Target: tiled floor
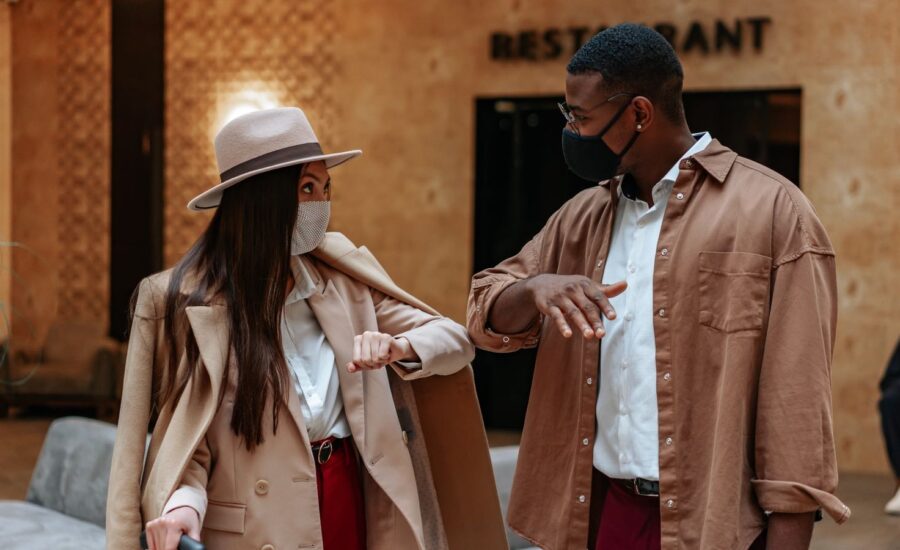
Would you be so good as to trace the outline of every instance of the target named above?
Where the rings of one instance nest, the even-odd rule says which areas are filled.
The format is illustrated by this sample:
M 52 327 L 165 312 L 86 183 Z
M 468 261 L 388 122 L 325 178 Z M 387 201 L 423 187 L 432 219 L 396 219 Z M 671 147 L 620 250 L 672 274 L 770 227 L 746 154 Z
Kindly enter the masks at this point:
M 31 420 L 0 420 L 0 499 L 21 499 L 25 498 L 32 471 L 36 462 L 46 432 L 51 420 L 42 418 Z
M 894 493 L 895 485 L 894 480 L 888 476 L 844 473 L 841 477 L 838 491 L 838 495 L 853 512 L 849 521 L 840 526 L 826 518 L 815 528 L 812 547 L 815 550 L 900 550 L 900 516 L 889 517 L 883 513 L 884 506 Z
M 883 514 L 883 506 L 893 493 L 894 481 L 886 476 L 859 474 L 843 474 L 838 494 L 853 511 L 852 519 L 843 526 L 838 526 L 828 519 L 817 525 L 813 539 L 812 550 L 900 550 L 900 517 L 889 517 Z M 19 499 L 24 498 L 34 465 L 50 420 L 42 419 L 0 420 L 0 499 Z M 514 432 L 492 432 L 488 434 L 491 445 L 508 445 L 518 443 L 519 435 Z

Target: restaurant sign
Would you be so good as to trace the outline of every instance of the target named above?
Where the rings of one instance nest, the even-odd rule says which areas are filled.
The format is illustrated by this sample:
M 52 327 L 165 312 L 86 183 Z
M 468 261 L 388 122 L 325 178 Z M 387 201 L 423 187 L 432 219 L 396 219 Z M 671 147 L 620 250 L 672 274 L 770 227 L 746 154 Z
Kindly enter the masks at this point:
M 698 52 L 705 54 L 737 53 L 749 48 L 756 52 L 763 51 L 766 30 L 771 24 L 771 18 L 763 16 L 736 19 L 730 22 L 717 20 L 709 24 L 693 21 L 681 27 L 669 22 L 658 23 L 651 26 L 666 38 L 677 52 L 684 54 Z M 570 57 L 594 34 L 609 27 L 605 25 L 597 28 L 585 27 L 554 28 L 525 30 L 517 32 L 493 32 L 490 38 L 490 57 L 495 61 L 518 60 L 534 61 L 553 60 L 562 57 Z

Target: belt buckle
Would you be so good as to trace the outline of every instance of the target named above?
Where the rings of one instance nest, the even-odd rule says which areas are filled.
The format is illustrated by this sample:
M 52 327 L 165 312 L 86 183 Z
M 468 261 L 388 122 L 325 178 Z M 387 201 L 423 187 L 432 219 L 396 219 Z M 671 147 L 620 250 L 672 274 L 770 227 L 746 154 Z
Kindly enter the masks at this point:
M 658 492 L 644 491 L 641 486 L 643 484 L 640 482 L 648 481 L 641 478 L 633 478 L 632 482 L 635 494 L 640 496 L 657 497 L 659 496 Z
M 326 463 L 331 457 L 333 452 L 333 448 L 331 440 L 327 440 L 319 446 L 317 453 L 317 462 L 321 465 Z

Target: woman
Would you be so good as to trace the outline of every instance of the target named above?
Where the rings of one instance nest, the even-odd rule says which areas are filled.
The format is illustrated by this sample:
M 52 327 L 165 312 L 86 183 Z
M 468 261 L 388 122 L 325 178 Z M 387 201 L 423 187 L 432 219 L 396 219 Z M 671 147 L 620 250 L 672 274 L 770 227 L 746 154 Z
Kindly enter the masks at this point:
M 217 550 L 234 548 L 355 550 L 364 548 L 419 549 L 448 547 L 433 473 L 422 438 L 416 395 L 405 381 L 437 374 L 450 375 L 465 367 L 475 354 L 464 328 L 438 315 L 394 285 L 367 250 L 354 248 L 341 234 L 325 234 L 330 211 L 331 185 L 328 169 L 359 155 L 359 151 L 323 155 L 311 126 L 300 108 L 262 110 L 236 119 L 220 130 L 215 143 L 222 182 L 190 202 L 190 209 L 218 208 L 204 233 L 172 270 L 149 277 L 139 287 L 129 348 L 119 427 L 110 481 L 107 524 L 108 548 L 136 548 L 140 527 L 145 526 L 150 550 L 172 550 L 183 532 Z M 153 415 L 156 420 L 144 463 L 144 433 Z M 479 431 L 482 444 L 466 450 L 484 465 L 483 431 Z

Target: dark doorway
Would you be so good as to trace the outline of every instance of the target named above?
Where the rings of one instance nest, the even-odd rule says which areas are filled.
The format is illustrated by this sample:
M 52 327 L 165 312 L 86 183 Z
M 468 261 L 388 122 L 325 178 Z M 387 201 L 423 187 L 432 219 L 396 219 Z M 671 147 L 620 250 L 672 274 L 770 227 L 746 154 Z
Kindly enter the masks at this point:
M 477 101 L 476 182 L 474 268 L 477 272 L 517 253 L 524 243 L 539 231 L 551 214 L 570 198 L 592 184 L 577 177 L 567 169 L 560 149 L 562 120 L 557 104 L 562 98 L 486 99 Z M 511 354 L 497 354 L 479 350 L 476 359 L 475 379 L 486 427 L 503 429 L 521 429 L 529 394 L 535 356 L 535 350 L 525 350 Z
M 110 283 L 110 336 L 123 339 L 128 325 L 129 301 L 133 291 L 142 278 L 162 268 L 163 119 L 164 97 L 164 0 L 112 0 L 112 117 Z
M 575 176 L 566 168 L 560 145 L 563 120 L 556 104 L 564 98 L 558 97 L 476 99 L 476 170 L 474 268 L 477 272 L 515 254 L 543 225 L 550 215 L 581 190 L 594 185 Z M 801 94 L 799 90 L 709 92 L 685 93 L 686 116 L 693 131 L 709 131 L 716 138 L 742 155 L 767 165 L 795 182 L 799 182 Z M 479 350 L 476 357 L 475 379 L 485 425 L 495 429 L 518 429 L 522 427 L 531 384 L 535 352 L 530 350 L 507 354 L 496 354 Z
M 741 155 L 771 168 L 799 186 L 800 182 L 800 145 L 802 93 L 799 89 L 787 90 L 742 91 L 722 92 L 690 92 L 684 94 L 685 114 L 692 131 L 707 131 L 721 142 Z

